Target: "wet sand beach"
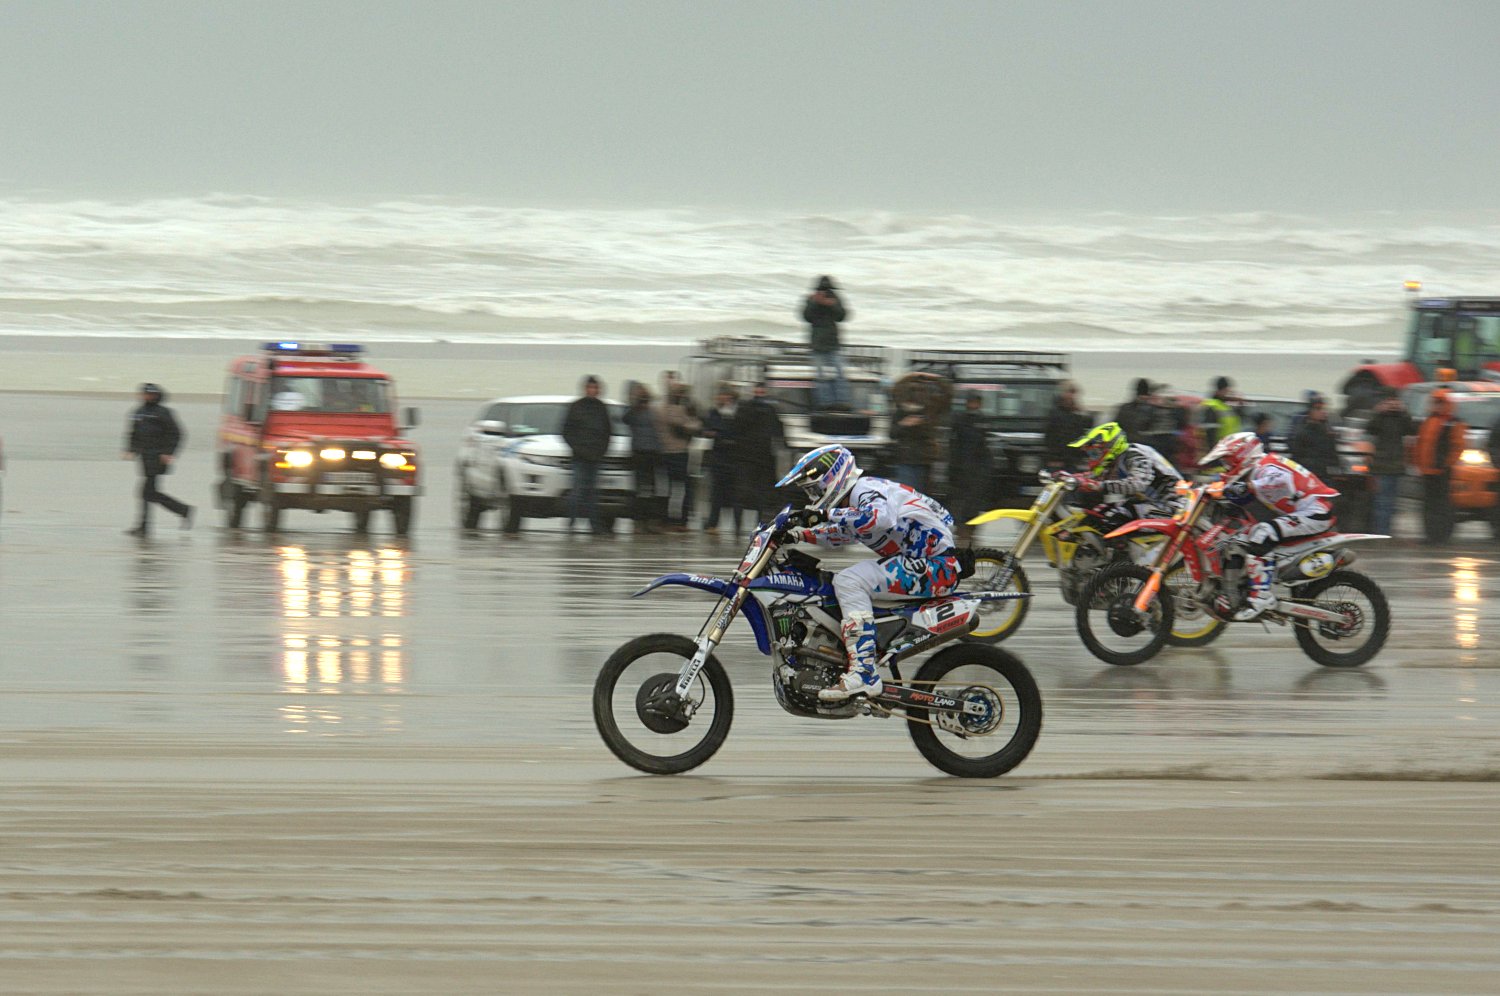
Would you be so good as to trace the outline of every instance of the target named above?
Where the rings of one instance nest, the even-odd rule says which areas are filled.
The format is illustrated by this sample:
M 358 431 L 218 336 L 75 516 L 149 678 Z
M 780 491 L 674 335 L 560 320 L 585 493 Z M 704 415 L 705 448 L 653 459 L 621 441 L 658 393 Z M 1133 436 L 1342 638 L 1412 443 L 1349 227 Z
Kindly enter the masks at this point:
M 637 775 L 610 756 L 593 729 L 588 695 L 598 666 L 616 645 L 641 632 L 694 632 L 709 604 L 695 595 L 627 596 L 649 577 L 673 569 L 726 573 L 741 551 L 728 537 L 571 537 L 544 523 L 515 540 L 453 529 L 451 461 L 470 401 L 424 401 L 420 439 L 428 469 L 413 536 L 353 535 L 349 516 L 292 512 L 281 535 L 226 531 L 208 505 L 214 405 L 181 402 L 190 447 L 165 487 L 203 509 L 191 533 L 165 521 L 150 541 L 126 538 L 134 471 L 116 452 L 125 409 L 120 399 L 0 393 L 7 461 L 0 524 L 0 991 L 39 994 L 785 991 L 1089 993 L 1493 993 L 1500 974 L 1500 548 L 1471 524 L 1443 551 L 1401 541 L 1364 553 L 1360 565 L 1387 589 L 1396 622 L 1388 647 L 1367 667 L 1343 672 L 1313 665 L 1286 632 L 1241 625 L 1206 650 L 1171 652 L 1137 668 L 1111 668 L 1086 654 L 1044 565 L 1031 570 L 1038 592 L 1027 624 L 1008 644 L 1041 684 L 1047 716 L 1036 752 L 1009 776 L 977 783 L 943 777 L 920 758 L 898 721 L 808 722 L 781 713 L 747 632 L 725 645 L 738 713 L 724 751 L 696 772 L 668 779 Z

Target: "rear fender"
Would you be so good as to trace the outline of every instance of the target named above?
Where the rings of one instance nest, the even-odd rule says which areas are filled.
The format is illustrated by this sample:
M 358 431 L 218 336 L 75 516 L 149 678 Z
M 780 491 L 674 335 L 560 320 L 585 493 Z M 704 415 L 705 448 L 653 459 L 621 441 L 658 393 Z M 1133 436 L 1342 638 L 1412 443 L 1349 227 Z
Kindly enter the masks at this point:
M 657 577 L 641 589 L 633 593 L 632 597 L 639 597 L 665 586 L 681 586 L 709 592 L 721 597 L 727 597 L 733 593 L 734 585 L 727 579 L 683 573 L 675 573 Z M 752 596 L 747 596 L 739 611 L 749 624 L 761 654 L 769 654 L 771 650 L 768 621 L 765 610 L 761 603 Z
M 1105 535 L 1105 539 L 1113 539 L 1143 533 L 1152 533 L 1164 535 L 1170 535 L 1177 530 L 1178 524 L 1175 519 L 1167 518 L 1148 518 L 1135 520 L 1120 527 Z
M 1037 513 L 1031 509 L 1020 509 L 1002 508 L 987 511 L 967 521 L 968 525 L 977 526 L 991 522 L 1004 520 L 1015 521 L 1024 525 L 1029 525 L 1035 520 Z

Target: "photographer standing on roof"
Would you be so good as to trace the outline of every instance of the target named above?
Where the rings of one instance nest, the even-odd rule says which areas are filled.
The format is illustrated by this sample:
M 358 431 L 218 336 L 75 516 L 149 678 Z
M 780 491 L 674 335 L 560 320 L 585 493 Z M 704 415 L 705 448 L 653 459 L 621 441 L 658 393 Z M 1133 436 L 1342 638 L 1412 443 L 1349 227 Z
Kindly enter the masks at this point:
M 846 372 L 840 351 L 839 323 L 847 320 L 849 313 L 842 301 L 831 278 L 825 275 L 819 278 L 813 293 L 807 296 L 801 314 L 810 329 L 809 343 L 814 369 L 813 402 L 817 409 L 840 408 L 847 411 L 851 406 L 851 397 Z M 831 371 L 833 376 L 831 386 L 824 371 Z
M 193 508 L 157 489 L 156 479 L 168 472 L 182 441 L 183 435 L 172 411 L 161 403 L 165 396 L 163 389 L 155 383 L 144 383 L 140 389 L 141 405 L 131 414 L 126 435 L 124 459 L 140 459 L 143 477 L 140 493 L 141 504 L 139 522 L 127 534 L 143 538 L 148 535 L 150 504 L 156 503 L 181 517 L 183 528 L 190 528 Z

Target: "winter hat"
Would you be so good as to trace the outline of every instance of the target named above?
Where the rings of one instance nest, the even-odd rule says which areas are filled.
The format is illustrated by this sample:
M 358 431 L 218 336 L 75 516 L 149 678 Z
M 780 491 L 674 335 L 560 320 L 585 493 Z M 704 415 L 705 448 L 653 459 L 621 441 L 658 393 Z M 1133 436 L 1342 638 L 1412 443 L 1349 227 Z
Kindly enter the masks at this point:
M 836 287 L 831 277 L 824 275 L 819 278 L 816 289 L 820 291 L 835 291 Z

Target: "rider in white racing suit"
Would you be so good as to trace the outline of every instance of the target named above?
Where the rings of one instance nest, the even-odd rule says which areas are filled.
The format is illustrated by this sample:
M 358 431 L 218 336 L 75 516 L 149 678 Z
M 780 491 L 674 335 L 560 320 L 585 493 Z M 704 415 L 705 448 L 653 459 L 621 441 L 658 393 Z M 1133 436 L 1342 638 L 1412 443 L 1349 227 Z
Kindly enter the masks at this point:
M 857 541 L 871 548 L 880 559 L 863 561 L 834 574 L 833 587 L 843 616 L 842 632 L 848 663 L 842 680 L 818 693 L 823 701 L 838 702 L 860 694 L 876 697 L 884 690 L 882 680 L 877 671 L 873 595 L 888 594 L 929 598 L 944 595 L 958 586 L 960 566 L 955 552 L 954 519 L 950 513 L 933 499 L 907 486 L 890 480 L 863 476 L 849 450 L 837 445 L 818 448 L 803 456 L 777 486 L 799 485 L 811 498 L 809 508 L 824 523 L 788 530 L 788 539 L 836 548 Z
M 1252 497 L 1275 515 L 1230 538 L 1246 551 L 1244 570 L 1249 583 L 1247 602 L 1232 617 L 1237 621 L 1251 621 L 1278 604 L 1272 589 L 1274 571 L 1264 556 L 1284 541 L 1328 532 L 1336 527 L 1332 501 L 1340 493 L 1325 484 L 1315 475 L 1293 460 L 1266 452 L 1259 438 L 1250 431 L 1227 435 L 1199 461 L 1202 468 L 1222 463 L 1226 483 L 1225 500 L 1238 505 L 1248 504 Z

